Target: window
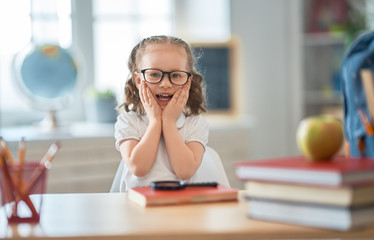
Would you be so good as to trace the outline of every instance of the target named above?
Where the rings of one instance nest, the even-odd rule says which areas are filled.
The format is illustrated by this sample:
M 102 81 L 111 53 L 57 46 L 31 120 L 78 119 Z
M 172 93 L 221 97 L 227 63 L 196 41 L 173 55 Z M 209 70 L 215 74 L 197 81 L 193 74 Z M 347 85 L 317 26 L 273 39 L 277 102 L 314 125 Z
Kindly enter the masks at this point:
M 230 39 L 229 0 L 160 0 L 156 1 L 152 0 L 95 0 L 93 7 L 94 31 L 94 45 L 95 61 L 94 65 L 95 73 L 95 85 L 99 88 L 107 88 L 115 91 L 118 99 L 123 98 L 123 86 L 128 77 L 127 64 L 128 57 L 132 48 L 138 41 L 147 36 L 164 34 L 167 35 L 175 35 L 184 39 L 190 42 L 225 42 Z
M 227 41 L 230 37 L 229 10 L 229 0 L 99 0 L 84 1 L 76 0 L 13 0 L 11 1 L 0 1 L 0 34 L 7 37 L 0 38 L 0 127 L 27 125 L 42 120 L 46 113 L 32 108 L 18 91 L 14 83 L 12 62 L 15 54 L 31 42 L 36 43 L 57 43 L 66 49 L 75 46 L 81 47 L 79 55 L 83 59 L 85 75 L 85 87 L 92 85 L 102 90 L 111 89 L 115 92 L 119 101 L 122 97 L 124 84 L 128 76 L 127 67 L 127 59 L 131 49 L 139 40 L 146 36 L 158 34 L 176 35 L 190 42 L 219 41 Z M 62 122 L 85 121 L 83 95 L 78 98 L 72 107 L 58 112 L 57 116 Z
M 19 93 L 14 83 L 13 74 L 14 68 L 12 64 L 15 54 L 31 43 L 39 44 L 44 43 L 57 43 L 66 48 L 70 46 L 72 42 L 71 19 L 71 8 L 70 1 L 58 0 L 15 0 L 13 1 L 0 1 L 0 30 L 2 37 L 0 39 L 0 126 L 26 124 L 38 120 L 44 116 L 44 112 L 35 111 L 25 100 Z
M 170 35 L 174 33 L 174 28 L 173 24 L 174 20 L 174 1 L 170 0 L 161 0 L 157 1 L 151 0 L 94 0 L 93 5 L 93 17 L 94 51 L 95 57 L 94 66 L 95 86 L 102 89 L 105 88 L 113 90 L 120 99 L 124 84 L 128 76 L 127 67 L 127 59 L 133 46 L 141 39 L 149 35 L 162 34 Z

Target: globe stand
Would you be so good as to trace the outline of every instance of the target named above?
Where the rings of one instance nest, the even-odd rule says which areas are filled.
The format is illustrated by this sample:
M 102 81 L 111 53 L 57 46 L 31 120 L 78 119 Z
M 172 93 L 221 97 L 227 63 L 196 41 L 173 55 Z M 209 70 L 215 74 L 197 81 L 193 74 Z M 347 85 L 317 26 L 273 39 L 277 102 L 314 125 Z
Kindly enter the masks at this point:
M 45 117 L 38 125 L 42 128 L 48 130 L 53 130 L 57 129 L 58 125 L 56 115 L 56 111 L 52 110 L 51 110 L 49 111 L 48 111 L 46 116 Z

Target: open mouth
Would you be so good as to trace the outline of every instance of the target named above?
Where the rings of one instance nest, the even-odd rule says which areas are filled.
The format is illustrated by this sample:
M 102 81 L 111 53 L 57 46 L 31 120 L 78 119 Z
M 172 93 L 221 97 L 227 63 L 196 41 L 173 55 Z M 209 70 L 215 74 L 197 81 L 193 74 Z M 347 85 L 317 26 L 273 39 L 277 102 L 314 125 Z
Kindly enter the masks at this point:
M 157 94 L 156 96 L 158 100 L 163 101 L 170 101 L 173 96 L 174 95 L 164 94 Z

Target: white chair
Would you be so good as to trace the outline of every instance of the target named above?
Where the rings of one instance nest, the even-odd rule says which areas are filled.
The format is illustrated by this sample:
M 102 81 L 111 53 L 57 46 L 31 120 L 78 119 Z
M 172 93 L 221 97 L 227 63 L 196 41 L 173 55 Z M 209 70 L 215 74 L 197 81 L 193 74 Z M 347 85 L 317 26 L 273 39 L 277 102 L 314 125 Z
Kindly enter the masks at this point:
M 206 147 L 206 150 L 204 155 L 203 160 L 198 170 L 196 171 L 195 175 L 190 178 L 187 182 L 212 182 L 214 181 L 225 186 L 230 187 L 230 185 L 225 171 L 220 158 L 218 154 L 215 150 L 210 147 Z M 122 176 L 124 166 L 124 162 L 122 159 L 117 170 L 111 187 L 110 192 L 120 192 L 120 188 Z
M 122 177 L 122 175 L 124 167 L 124 162 L 125 161 L 121 160 L 118 167 L 111 186 L 110 192 L 120 192 L 120 185 Z
M 212 148 L 207 146 L 206 149 L 203 159 L 203 160 L 199 168 L 192 178 L 188 181 L 191 182 L 210 182 L 214 181 L 225 186 L 230 187 L 229 181 L 221 161 L 220 157 L 216 151 Z

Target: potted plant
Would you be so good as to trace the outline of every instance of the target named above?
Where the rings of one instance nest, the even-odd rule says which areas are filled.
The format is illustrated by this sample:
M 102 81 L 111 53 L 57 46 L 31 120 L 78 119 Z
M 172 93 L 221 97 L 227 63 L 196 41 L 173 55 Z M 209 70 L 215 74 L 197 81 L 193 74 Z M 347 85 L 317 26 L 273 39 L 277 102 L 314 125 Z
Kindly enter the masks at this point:
M 113 91 L 109 90 L 105 90 L 101 91 L 95 88 L 91 87 L 86 92 L 85 97 L 85 101 L 86 119 L 91 122 L 106 123 L 115 123 L 117 115 L 116 106 L 117 102 L 116 101 L 116 97 Z

